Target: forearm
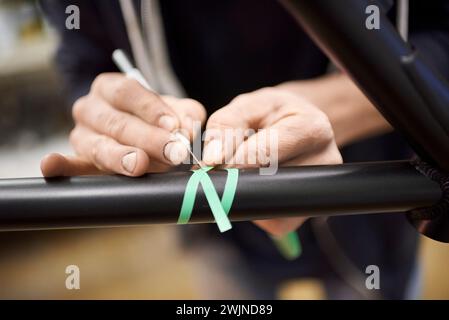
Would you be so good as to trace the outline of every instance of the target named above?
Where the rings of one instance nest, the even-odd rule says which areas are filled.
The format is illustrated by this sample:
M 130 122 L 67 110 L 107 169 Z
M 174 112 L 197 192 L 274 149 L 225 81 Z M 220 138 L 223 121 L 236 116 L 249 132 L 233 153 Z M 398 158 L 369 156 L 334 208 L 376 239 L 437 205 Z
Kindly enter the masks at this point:
M 333 127 L 336 139 L 339 146 L 344 146 L 359 140 L 385 133 L 391 130 L 391 126 L 388 123 L 350 79 L 346 75 L 338 73 L 325 76 L 311 80 L 286 82 L 278 86 L 278 87 L 302 96 L 309 100 L 327 114 Z

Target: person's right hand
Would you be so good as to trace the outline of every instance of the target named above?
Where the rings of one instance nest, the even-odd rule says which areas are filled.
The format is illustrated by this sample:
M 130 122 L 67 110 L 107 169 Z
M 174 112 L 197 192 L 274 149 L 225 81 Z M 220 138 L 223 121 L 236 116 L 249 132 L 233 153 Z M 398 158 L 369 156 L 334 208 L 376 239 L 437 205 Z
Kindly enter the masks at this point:
M 198 121 L 204 122 L 206 115 L 204 107 L 195 100 L 161 96 L 144 88 L 135 80 L 118 73 L 105 73 L 98 76 L 93 83 L 89 94 L 77 100 L 73 107 L 73 117 L 75 121 L 75 126 L 70 135 L 70 142 L 78 156 L 65 156 L 53 153 L 46 156 L 41 163 L 42 174 L 46 177 L 106 173 L 117 173 L 129 176 L 138 176 L 148 172 L 164 171 L 171 166 L 181 164 L 189 154 L 184 145 L 173 139 L 173 132 L 179 130 L 193 139 L 193 122 Z

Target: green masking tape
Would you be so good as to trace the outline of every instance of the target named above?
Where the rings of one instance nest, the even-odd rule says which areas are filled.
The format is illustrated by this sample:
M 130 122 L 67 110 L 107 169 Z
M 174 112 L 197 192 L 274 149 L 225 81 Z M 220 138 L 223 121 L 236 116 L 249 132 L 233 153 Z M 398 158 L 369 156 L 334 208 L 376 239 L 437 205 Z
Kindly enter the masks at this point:
M 292 231 L 283 236 L 279 237 L 272 237 L 272 239 L 276 245 L 279 251 L 283 256 L 285 258 L 289 260 L 293 260 L 299 257 L 302 252 L 302 248 L 300 240 L 296 232 Z
M 237 186 L 239 173 L 238 169 L 232 168 L 226 169 L 228 173 L 221 201 L 218 196 L 217 192 L 207 172 L 211 170 L 212 166 L 195 170 L 187 183 L 178 220 L 178 224 L 188 224 L 192 213 L 199 184 L 201 183 L 205 195 L 220 231 L 224 232 L 232 228 L 231 224 L 227 216 L 232 206 Z M 281 237 L 272 237 L 281 254 L 287 259 L 292 260 L 300 256 L 302 250 L 300 241 L 296 232 L 291 232 Z
M 224 232 L 232 228 L 231 224 L 227 216 L 231 208 L 233 202 L 238 181 L 238 169 L 231 168 L 227 169 L 228 174 L 221 201 L 220 200 L 216 190 L 207 172 L 213 168 L 211 167 L 207 167 L 203 169 L 194 170 L 192 175 L 187 183 L 178 220 L 178 224 L 186 224 L 190 219 L 194 204 L 199 184 L 201 183 L 205 195 L 220 231 Z

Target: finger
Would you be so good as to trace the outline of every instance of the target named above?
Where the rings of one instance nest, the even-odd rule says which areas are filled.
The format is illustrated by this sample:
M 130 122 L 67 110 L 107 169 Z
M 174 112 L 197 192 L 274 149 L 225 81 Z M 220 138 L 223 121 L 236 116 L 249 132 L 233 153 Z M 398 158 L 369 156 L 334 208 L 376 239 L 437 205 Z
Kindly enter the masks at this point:
M 283 114 L 278 112 L 279 106 L 282 106 L 287 98 L 292 99 L 288 93 L 284 94 L 274 93 L 276 89 L 268 88 L 264 88 L 251 93 L 240 95 L 234 99 L 226 106 L 214 113 L 209 119 L 207 123 L 203 159 L 207 164 L 212 165 L 220 164 L 229 162 L 239 145 L 255 132 L 259 128 L 263 128 L 268 126 L 277 120 L 273 115 L 278 116 Z
M 134 79 L 130 78 L 118 73 L 106 73 L 98 76 L 92 85 L 92 91 L 100 95 L 111 105 L 115 108 L 122 111 L 133 114 L 147 123 L 157 126 L 171 132 L 179 128 L 180 125 L 178 117 L 172 108 L 162 100 L 158 94 L 143 87 Z
M 226 164 L 227 167 L 238 167 L 242 168 L 259 167 L 263 167 L 279 163 L 278 150 L 278 142 L 277 131 L 272 131 L 269 129 L 263 129 L 251 136 L 239 145 L 232 158 Z
M 150 161 L 146 153 L 141 149 L 135 147 L 123 145 L 117 142 L 108 136 L 102 135 L 83 127 L 77 126 L 72 132 L 70 136 L 71 143 L 77 153 L 85 157 L 99 169 L 106 172 L 112 172 L 130 176 L 139 176 L 147 172 L 149 167 Z
M 171 106 L 176 113 L 180 121 L 180 127 L 181 133 L 193 141 L 199 132 L 206 119 L 206 112 L 204 108 L 198 101 L 191 99 L 179 99 L 174 97 L 168 96 L 161 96 L 164 102 Z
M 264 220 L 259 220 L 253 221 L 255 224 L 265 231 L 276 237 L 279 237 L 284 235 L 299 228 L 308 218 L 302 217 L 293 217 L 291 218 L 272 219 Z
M 87 175 L 100 174 L 101 172 L 94 164 L 86 160 L 76 156 L 66 156 L 56 153 L 52 153 L 45 156 L 41 161 L 41 171 L 44 177 L 70 176 Z
M 249 136 L 250 123 L 245 118 L 241 116 L 239 109 L 235 107 L 234 103 L 215 112 L 208 120 L 206 127 L 204 139 L 203 161 L 208 165 L 220 165 L 228 162 L 228 161 L 233 155 L 236 149 L 245 139 L 248 134 Z
M 293 97 L 297 100 L 300 98 L 284 92 L 280 92 L 272 88 L 264 88 L 253 92 L 239 95 L 235 98 L 226 106 L 217 111 L 208 119 L 207 128 L 262 128 L 266 127 L 276 120 L 271 119 L 279 114 L 281 114 L 278 109 L 285 104 L 285 101 L 289 101 Z
M 269 128 L 259 130 L 258 132 L 250 137 L 239 146 L 229 164 L 236 165 L 239 167 L 250 167 L 269 166 L 275 163 L 284 163 L 299 156 L 307 154 L 317 157 L 328 153 L 324 152 L 323 154 L 319 151 L 333 144 L 333 131 L 327 118 L 322 112 L 316 112 L 309 114 L 302 114 L 289 112 L 289 106 L 281 108 L 277 113 L 287 115 L 284 117 L 280 116 Z M 315 164 L 320 162 L 316 160 Z
M 94 97 L 90 97 L 78 101 L 73 108 L 73 115 L 76 122 L 81 124 L 102 135 L 108 136 L 123 145 L 132 146 L 145 151 L 150 158 L 166 164 L 177 165 L 183 162 L 188 156 L 188 152 L 183 144 L 176 141 L 171 133 L 165 130 L 147 123 L 133 115 L 115 109 L 103 100 Z

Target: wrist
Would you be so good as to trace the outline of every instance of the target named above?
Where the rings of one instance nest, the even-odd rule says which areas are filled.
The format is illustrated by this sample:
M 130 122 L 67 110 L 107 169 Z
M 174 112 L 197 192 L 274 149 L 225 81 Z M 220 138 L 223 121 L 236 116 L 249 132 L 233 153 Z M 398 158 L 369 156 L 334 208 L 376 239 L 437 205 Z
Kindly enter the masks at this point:
M 328 117 L 333 127 L 337 144 L 341 147 L 359 140 L 387 132 L 392 129 L 390 126 L 365 96 L 357 87 L 348 76 L 342 73 L 335 73 L 309 80 L 293 81 L 280 84 L 278 88 L 282 89 L 301 96 L 309 101 L 322 110 Z

